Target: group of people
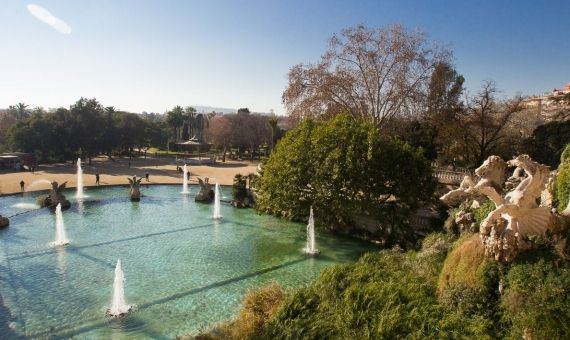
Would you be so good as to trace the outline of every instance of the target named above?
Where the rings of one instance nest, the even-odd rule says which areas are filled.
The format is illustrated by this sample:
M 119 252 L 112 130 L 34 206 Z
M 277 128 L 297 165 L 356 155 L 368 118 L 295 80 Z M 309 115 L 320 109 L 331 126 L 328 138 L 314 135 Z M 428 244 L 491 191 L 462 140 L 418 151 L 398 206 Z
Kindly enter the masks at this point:
M 180 173 L 183 172 L 183 168 L 179 166 L 178 165 L 176 169 L 178 173 L 179 171 Z M 186 176 L 189 181 L 190 179 L 190 171 L 187 171 Z

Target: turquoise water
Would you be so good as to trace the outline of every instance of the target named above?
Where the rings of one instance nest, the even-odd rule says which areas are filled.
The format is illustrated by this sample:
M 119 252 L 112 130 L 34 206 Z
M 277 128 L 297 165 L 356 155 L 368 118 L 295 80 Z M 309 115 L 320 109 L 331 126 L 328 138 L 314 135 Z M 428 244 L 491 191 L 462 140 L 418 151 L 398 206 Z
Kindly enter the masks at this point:
M 34 203 L 34 195 L 0 197 L 0 211 L 5 217 L 24 212 L 11 218 L 11 226 L 0 233 L 0 338 L 114 338 L 171 338 L 192 333 L 235 315 L 244 294 L 248 289 L 275 280 L 287 287 L 296 287 L 307 283 L 328 265 L 356 260 L 362 253 L 373 248 L 366 244 L 321 233 L 317 234 L 317 246 L 323 254 L 317 258 L 306 257 L 301 253 L 305 243 L 305 226 L 268 216 L 260 216 L 250 209 L 236 209 L 222 203 L 223 220 L 216 222 L 211 219 L 213 205 L 196 204 L 193 199 L 197 187 L 192 187 L 190 196 L 180 195 L 181 186 L 153 186 L 142 188 L 143 197 L 139 203 L 129 202 L 127 188 L 117 187 L 86 190 L 87 198 L 80 202 L 74 200 L 72 191 L 65 192 L 73 207 L 63 213 L 67 235 L 72 244 L 55 249 L 49 245 L 55 235 L 55 215 L 46 209 L 31 210 L 24 203 Z M 125 277 L 125 294 L 128 303 L 136 306 L 134 312 L 119 320 L 106 319 L 105 312 L 110 303 L 115 263 L 120 257 Z M 223 195 L 229 200 L 230 188 L 223 188 Z

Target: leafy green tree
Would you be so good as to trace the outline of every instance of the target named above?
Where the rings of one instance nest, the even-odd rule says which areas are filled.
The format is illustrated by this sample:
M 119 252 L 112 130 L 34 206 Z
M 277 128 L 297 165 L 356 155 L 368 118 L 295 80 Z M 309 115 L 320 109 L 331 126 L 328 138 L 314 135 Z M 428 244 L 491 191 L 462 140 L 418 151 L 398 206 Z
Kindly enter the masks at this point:
M 430 166 L 421 151 L 399 141 L 383 139 L 373 123 L 344 114 L 336 116 L 332 121 L 316 123 L 307 119 L 281 139 L 265 165 L 258 187 L 257 210 L 299 220 L 308 217 L 309 207 L 313 206 L 318 221 L 330 228 L 348 233 L 362 231 L 358 216 L 364 216 L 373 221 L 375 234 L 380 235 L 391 232 L 395 228 L 405 229 L 405 221 L 421 202 L 430 200 L 434 187 Z
M 146 151 L 151 146 L 163 147 L 167 142 L 166 122 L 152 115 L 141 115 L 120 111 L 116 111 L 114 107 L 104 107 L 95 99 L 88 99 L 82 98 L 68 109 L 60 108 L 54 111 L 47 112 L 42 109 L 34 109 L 29 117 L 25 117 L 9 128 L 7 133 L 13 149 L 22 151 L 35 153 L 41 161 L 47 161 L 72 159 L 80 155 L 89 159 L 101 153 L 111 156 L 113 152 L 123 153 L 129 151 L 136 147 L 141 151 Z
M 30 153 L 35 153 L 39 160 L 44 161 L 62 160 L 68 151 L 67 142 L 69 138 L 62 122 L 57 119 L 57 113 L 47 113 L 45 114 L 34 114 L 30 117 L 19 121 L 11 127 L 8 133 L 8 138 L 15 149 Z
M 95 99 L 90 99 L 82 98 L 70 107 L 70 113 L 71 139 L 75 150 L 80 150 L 81 156 L 87 158 L 90 164 L 93 157 L 103 151 L 103 141 L 105 125 L 103 117 L 104 107 Z

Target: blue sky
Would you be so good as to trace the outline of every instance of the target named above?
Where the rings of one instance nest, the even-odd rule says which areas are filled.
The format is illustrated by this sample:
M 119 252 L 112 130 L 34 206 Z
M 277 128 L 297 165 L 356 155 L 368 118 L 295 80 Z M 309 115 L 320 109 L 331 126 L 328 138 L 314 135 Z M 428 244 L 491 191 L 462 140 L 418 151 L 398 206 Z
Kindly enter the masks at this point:
M 269 0 L 235 1 L 109 1 L 97 0 L 67 1 L 8 1 L 0 2 L 0 108 L 20 102 L 47 108 L 70 105 L 81 96 L 99 99 L 104 105 L 135 112 L 163 112 L 175 105 L 206 105 L 231 108 L 248 107 L 254 111 L 284 113 L 281 95 L 287 83 L 286 75 L 290 67 L 301 62 L 315 62 L 325 50 L 328 38 L 343 28 L 356 25 L 382 26 L 400 22 L 409 28 L 421 28 L 432 39 L 449 46 L 454 52 L 456 69 L 466 77 L 468 90 L 474 93 L 484 79 L 494 79 L 504 95 L 542 93 L 570 82 L 570 1 L 401 1 L 327 1 L 305 0 L 275 1 Z M 67 23 L 72 29 L 71 34 L 63 34 L 32 16 L 27 8 L 29 4 L 39 5 Z

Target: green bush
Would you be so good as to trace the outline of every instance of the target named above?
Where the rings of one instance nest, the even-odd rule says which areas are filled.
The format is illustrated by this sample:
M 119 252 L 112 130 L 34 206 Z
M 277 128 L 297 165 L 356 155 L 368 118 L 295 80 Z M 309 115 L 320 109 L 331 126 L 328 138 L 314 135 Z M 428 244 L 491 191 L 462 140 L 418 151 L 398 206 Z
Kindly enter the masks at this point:
M 438 292 L 441 294 L 449 287 L 459 284 L 466 285 L 475 289 L 481 289 L 490 291 L 498 288 L 498 270 L 495 261 L 486 256 L 482 242 L 478 234 L 469 234 L 467 233 L 457 241 L 453 249 L 446 258 L 439 276 L 438 283 Z
M 396 338 L 406 334 L 416 338 L 424 337 L 436 331 L 440 310 L 431 285 L 413 274 L 404 253 L 384 252 L 379 254 L 367 254 L 355 265 L 336 266 L 325 270 L 311 286 L 299 290 L 291 299 L 287 300 L 275 319 L 269 323 L 265 334 L 266 338 L 279 339 L 298 339 L 303 338 L 326 339 Z
M 506 276 L 505 283 L 505 292 L 501 300 L 501 306 L 504 311 L 504 318 L 506 323 L 510 324 L 509 338 L 520 339 L 524 335 L 531 335 L 533 339 L 570 339 L 570 269 L 565 265 L 561 266 L 557 257 L 534 256 L 529 260 L 522 259 L 517 263 L 513 264 Z
M 339 115 L 327 122 L 316 122 L 306 119 L 297 127 L 280 140 L 264 167 L 258 186 L 258 198 L 256 207 L 259 211 L 273 214 L 296 220 L 305 220 L 312 205 L 318 221 L 327 226 L 339 230 L 350 230 L 355 227 L 354 217 L 358 215 L 369 217 L 373 220 L 382 222 L 391 229 L 402 226 L 406 218 L 417 208 L 421 201 L 430 200 L 435 186 L 429 162 L 423 157 L 422 152 L 398 141 L 382 139 L 376 127 L 370 122 L 357 119 L 349 115 Z
M 283 307 L 268 324 L 262 337 L 268 339 L 384 339 L 407 338 L 417 339 L 432 338 L 491 338 L 495 336 L 497 328 L 493 321 L 485 318 L 488 314 L 477 309 L 471 312 L 452 310 L 440 302 L 435 294 L 438 262 L 440 266 L 451 245 L 453 238 L 447 235 L 437 234 L 427 237 L 420 252 L 409 251 L 405 253 L 395 250 L 366 254 L 356 264 L 337 266 L 326 269 L 310 286 L 298 290 L 294 295 L 287 299 Z M 431 279 L 425 279 L 431 275 Z
M 478 226 L 480 226 L 482 221 L 496 208 L 495 204 L 490 200 L 486 199 L 480 206 L 479 208 L 473 210 L 475 220 Z
M 558 169 L 558 174 L 556 179 L 556 183 L 554 195 L 555 201 L 558 211 L 562 211 L 568 206 L 570 199 L 570 157 L 570 143 L 566 147 L 562 157 L 560 158 L 564 161 L 560 165 Z
M 192 337 L 186 337 L 187 339 L 208 340 L 215 340 L 219 339 L 230 340 L 258 339 L 261 335 L 266 324 L 277 312 L 281 307 L 284 301 L 286 294 L 282 286 L 275 281 L 259 288 L 250 290 L 243 299 L 242 305 L 238 315 L 233 321 L 217 325 L 212 330 L 198 334 Z
M 247 181 L 247 177 L 240 174 L 236 174 L 233 181 L 232 190 L 232 197 L 234 201 L 243 201 L 247 196 L 248 192 L 246 187 Z
M 570 143 L 566 145 L 564 150 L 561 155 L 560 159 L 561 163 L 563 163 L 569 161 L 570 161 Z
M 451 339 L 490 339 L 505 338 L 520 339 L 524 335 L 537 339 L 570 339 L 570 274 L 569 263 L 561 259 L 552 248 L 544 247 L 523 253 L 511 265 L 504 265 L 500 271 L 496 262 L 480 255 L 482 247 L 476 242 L 478 235 L 464 236 L 454 242 L 454 237 L 446 234 L 432 234 L 425 237 L 420 251 L 403 251 L 396 249 L 366 254 L 357 263 L 328 267 L 310 284 L 287 295 L 280 289 L 263 289 L 249 293 L 236 320 L 218 327 L 213 332 L 199 335 L 205 339 Z M 447 270 L 441 266 L 444 260 L 447 267 L 458 259 L 460 263 L 455 266 L 454 278 L 439 291 L 437 279 Z M 498 291 L 500 279 L 504 288 L 501 296 Z

